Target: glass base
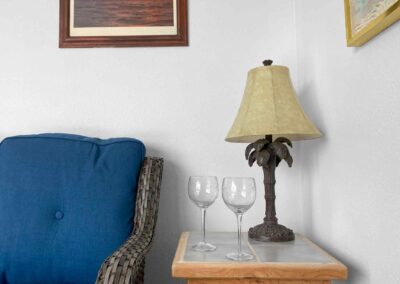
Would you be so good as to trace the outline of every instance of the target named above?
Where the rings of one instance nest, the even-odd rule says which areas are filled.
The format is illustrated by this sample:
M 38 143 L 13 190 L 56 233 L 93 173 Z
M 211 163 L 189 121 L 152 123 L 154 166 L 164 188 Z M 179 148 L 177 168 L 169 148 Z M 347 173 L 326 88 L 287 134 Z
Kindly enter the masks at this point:
M 192 246 L 192 250 L 200 252 L 206 252 L 215 251 L 217 247 L 209 243 L 204 242 L 200 242 Z
M 248 261 L 253 259 L 254 258 L 253 255 L 247 253 L 241 252 L 243 253 L 231 252 L 233 253 L 228 253 L 226 256 L 228 259 L 236 261 Z

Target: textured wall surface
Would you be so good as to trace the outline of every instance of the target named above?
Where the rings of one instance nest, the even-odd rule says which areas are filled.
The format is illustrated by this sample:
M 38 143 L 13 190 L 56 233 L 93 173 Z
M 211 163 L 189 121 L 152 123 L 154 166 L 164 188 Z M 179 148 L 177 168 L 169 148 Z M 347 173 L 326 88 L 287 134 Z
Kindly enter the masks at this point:
M 249 169 L 244 158 L 244 144 L 228 144 L 223 140 L 233 121 L 244 90 L 247 70 L 258 65 L 268 57 L 281 64 L 289 66 L 296 82 L 296 65 L 295 32 L 292 1 L 258 0 L 247 1 L 239 0 L 201 0 L 189 1 L 190 47 L 99 49 L 58 49 L 58 0 L 14 1 L 0 1 L 0 138 L 17 134 L 48 132 L 64 132 L 103 137 L 128 136 L 142 139 L 148 148 L 148 154 L 165 157 L 166 161 L 164 174 L 159 222 L 154 246 L 147 263 L 147 283 L 174 283 L 170 276 L 170 267 L 179 235 L 182 230 L 194 230 L 200 227 L 200 212 L 187 198 L 187 180 L 189 175 L 252 176 L 257 177 L 259 198 L 254 206 L 244 217 L 244 229 L 261 221 L 264 209 L 261 170 L 257 168 Z M 300 162 L 296 160 L 296 149 L 294 154 L 295 161 L 294 168 L 289 169 L 283 164 L 278 171 L 278 213 L 281 221 L 301 232 L 300 193 L 298 185 Z M 207 223 L 210 230 L 235 230 L 235 217 L 219 199 L 209 210 Z
M 324 138 L 311 142 L 302 143 L 300 149 L 302 203 L 305 233 L 330 251 L 350 267 L 348 284 L 400 284 L 399 260 L 400 256 L 400 174 L 399 170 L 400 152 L 398 148 L 400 144 L 400 95 L 400 63 L 400 22 L 394 25 L 374 39 L 359 48 L 346 48 L 345 38 L 343 1 L 304 0 L 296 4 L 296 18 L 298 55 L 299 93 L 301 100 L 325 134 Z

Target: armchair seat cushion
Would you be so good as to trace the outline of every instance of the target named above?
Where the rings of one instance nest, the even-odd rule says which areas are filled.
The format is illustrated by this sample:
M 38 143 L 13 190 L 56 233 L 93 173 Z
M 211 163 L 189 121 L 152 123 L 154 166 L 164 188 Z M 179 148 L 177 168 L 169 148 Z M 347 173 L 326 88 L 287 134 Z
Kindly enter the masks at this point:
M 40 134 L 42 135 L 19 136 L 7 138 L 0 144 L 0 283 L 94 283 L 99 269 L 103 261 L 127 239 L 132 231 L 135 205 L 137 181 L 145 153 L 144 144 L 138 140 L 125 138 L 103 140 L 74 135 L 60 134 Z

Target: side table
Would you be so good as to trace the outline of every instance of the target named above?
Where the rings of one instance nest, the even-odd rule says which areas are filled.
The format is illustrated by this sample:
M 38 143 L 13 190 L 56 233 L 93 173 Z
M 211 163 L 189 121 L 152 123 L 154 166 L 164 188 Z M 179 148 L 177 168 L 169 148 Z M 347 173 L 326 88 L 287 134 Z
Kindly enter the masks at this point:
M 217 250 L 213 252 L 201 253 L 190 250 L 191 246 L 200 240 L 200 232 L 184 232 L 181 236 L 172 266 L 172 275 L 176 278 L 186 278 L 189 284 L 260 284 L 329 284 L 333 280 L 345 280 L 347 276 L 347 268 L 341 263 L 302 235 L 297 234 L 294 241 L 282 243 L 267 243 L 248 240 L 247 233 L 243 233 L 243 250 L 254 255 L 254 259 L 246 262 L 236 262 L 226 259 L 225 254 L 237 250 L 236 233 L 223 233 L 207 232 L 207 241 L 217 246 Z

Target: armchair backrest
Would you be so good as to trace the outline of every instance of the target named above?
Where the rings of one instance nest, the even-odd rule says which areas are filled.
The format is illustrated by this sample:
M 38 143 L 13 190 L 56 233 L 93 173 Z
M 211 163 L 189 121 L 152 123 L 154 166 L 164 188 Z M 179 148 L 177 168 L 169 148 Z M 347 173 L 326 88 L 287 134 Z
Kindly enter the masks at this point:
M 124 138 L 118 139 L 102 140 L 73 135 L 57 134 L 22 136 L 7 138 L 0 145 L 0 283 L 93 283 L 101 265 L 106 258 L 126 241 L 133 231 L 141 235 L 152 236 L 148 231 L 154 222 L 154 210 L 149 210 L 158 200 L 157 192 L 146 189 L 156 172 L 151 165 L 160 162 L 156 160 L 144 160 L 145 150 L 143 143 L 137 140 Z M 140 184 L 136 202 L 137 183 Z M 155 196 L 154 202 L 150 194 Z

